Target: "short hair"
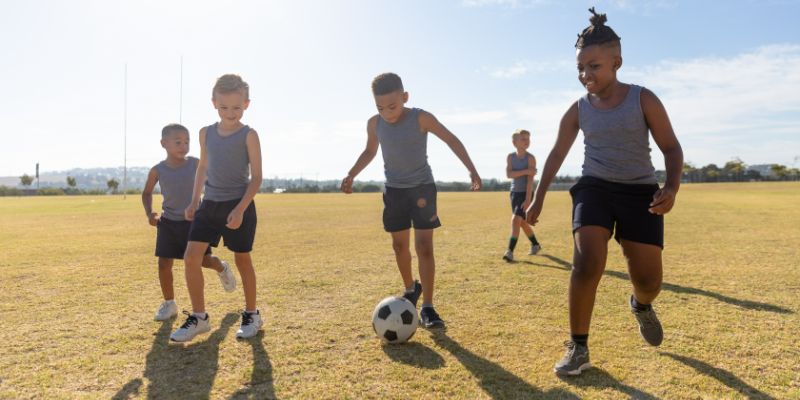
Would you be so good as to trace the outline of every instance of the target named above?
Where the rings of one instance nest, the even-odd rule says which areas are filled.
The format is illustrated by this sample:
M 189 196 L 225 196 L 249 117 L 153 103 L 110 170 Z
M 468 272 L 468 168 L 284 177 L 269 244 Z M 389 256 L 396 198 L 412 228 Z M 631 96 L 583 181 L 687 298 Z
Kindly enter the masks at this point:
M 372 87 L 373 95 L 377 96 L 391 93 L 397 91 L 404 91 L 404 90 L 401 78 L 395 73 L 387 72 L 389 73 L 383 73 L 375 77 L 372 82 Z
M 173 132 L 177 131 L 181 131 L 186 133 L 189 134 L 189 133 L 188 129 L 184 126 L 180 124 L 176 123 L 171 123 L 162 128 L 162 136 L 161 134 L 162 139 L 164 139 L 170 134 Z
M 246 100 L 249 100 L 249 86 L 238 74 L 225 74 L 217 79 L 212 92 L 212 99 L 214 99 L 217 94 L 226 94 L 236 92 L 242 92 Z
M 590 18 L 590 25 L 579 34 L 575 46 L 576 49 L 581 49 L 588 46 L 595 45 L 619 46 L 621 39 L 612 29 L 604 24 L 607 20 L 606 14 L 596 14 L 594 6 L 588 10 L 593 14 Z
M 529 136 L 530 138 L 530 133 L 528 130 L 522 129 L 517 129 L 512 135 L 512 141 L 516 141 L 520 136 L 525 135 Z

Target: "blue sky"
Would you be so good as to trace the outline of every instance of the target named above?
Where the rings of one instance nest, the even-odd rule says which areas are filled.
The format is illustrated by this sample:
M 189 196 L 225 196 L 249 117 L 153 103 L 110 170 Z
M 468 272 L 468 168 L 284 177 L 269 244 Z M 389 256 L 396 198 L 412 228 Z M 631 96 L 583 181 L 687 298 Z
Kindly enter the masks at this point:
M 376 112 L 368 84 L 375 75 L 389 70 L 400 74 L 410 95 L 409 105 L 430 110 L 464 142 L 483 178 L 504 177 L 505 155 L 512 150 L 509 134 L 519 127 L 533 131 L 531 152 L 543 163 L 555 139 L 559 118 L 582 93 L 574 68 L 576 34 L 587 25 L 590 5 L 608 14 L 609 24 L 622 38 L 624 64 L 618 76 L 621 81 L 640 84 L 653 90 L 664 101 L 687 160 L 699 166 L 739 157 L 749 164 L 779 163 L 800 168 L 800 32 L 796 28 L 800 1 L 569 1 L 543 0 L 361 1 L 32 1 L 4 3 L 0 19 L 0 47 L 5 52 L 0 68 L 5 94 L 0 100 L 4 126 L 0 151 L 0 177 L 33 173 L 37 160 L 44 171 L 123 165 L 124 68 L 128 69 L 127 122 L 127 165 L 149 167 L 165 157 L 159 143 L 161 126 L 179 120 L 193 131 L 192 154 L 197 154 L 196 132 L 217 118 L 209 98 L 215 77 L 230 72 L 240 73 L 251 85 L 252 103 L 244 118 L 261 136 L 265 177 L 342 178 L 364 147 L 366 120 Z M 444 144 L 431 135 L 428 156 L 437 180 L 468 180 L 468 173 Z M 559 174 L 579 175 L 584 151 L 580 135 Z M 382 161 L 379 155 L 358 179 L 382 179 Z M 663 159 L 653 144 L 653 164 L 663 170 Z M 180 57 L 183 61 L 183 91 L 180 87 Z

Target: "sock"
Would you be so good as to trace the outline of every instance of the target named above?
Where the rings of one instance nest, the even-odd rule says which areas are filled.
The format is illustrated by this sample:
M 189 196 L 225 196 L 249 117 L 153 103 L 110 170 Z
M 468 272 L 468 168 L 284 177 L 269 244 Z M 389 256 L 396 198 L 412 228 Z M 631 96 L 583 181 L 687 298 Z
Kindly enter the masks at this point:
M 409 287 L 405 289 L 405 293 L 408 294 L 413 294 L 415 291 L 415 283 L 411 283 L 413 284 Z
M 422 308 L 433 308 L 433 304 L 431 303 L 423 303 L 421 307 Z
M 509 240 L 509 245 L 508 249 L 513 252 L 517 243 L 518 239 L 519 238 L 515 237 L 511 236 Z
M 244 311 L 248 313 L 249 314 L 259 314 L 259 313 L 258 309 L 254 309 L 256 310 L 246 310 Z
M 175 303 L 175 300 L 174 299 L 170 299 L 168 300 L 164 300 L 164 302 L 169 303 Z
M 631 296 L 631 307 L 637 309 L 635 310 L 643 311 L 647 311 L 653 308 L 651 304 L 646 304 L 640 303 L 636 300 L 635 296 Z
M 205 313 L 201 313 L 193 312 L 192 315 L 201 320 L 207 320 L 208 318 L 208 314 L 204 312 Z
M 573 334 L 571 334 L 571 340 L 575 343 L 584 346 L 588 346 L 588 334 L 579 335 Z
M 529 239 L 533 245 L 539 245 L 539 243 L 537 239 L 536 238 L 534 233 L 533 233 L 529 236 L 528 237 Z

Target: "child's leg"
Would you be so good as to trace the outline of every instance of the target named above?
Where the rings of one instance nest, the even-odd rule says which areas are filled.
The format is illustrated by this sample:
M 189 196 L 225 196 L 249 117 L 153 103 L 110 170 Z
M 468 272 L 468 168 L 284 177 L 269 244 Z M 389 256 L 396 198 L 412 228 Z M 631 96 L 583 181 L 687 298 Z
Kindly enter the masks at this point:
M 245 311 L 252 311 L 256 310 L 256 278 L 250 252 L 244 253 L 234 252 L 235 262 L 240 275 L 245 296 Z
M 205 254 L 202 260 L 202 267 L 212 269 L 217 272 L 221 272 L 225 269 L 221 261 L 218 257 L 209 254 Z
M 517 238 L 519 235 L 520 228 L 521 226 L 522 218 L 516 215 L 512 215 L 511 226 L 511 237 Z
M 411 269 L 410 236 L 410 229 L 406 229 L 398 232 L 391 232 L 392 244 L 396 259 L 397 265 L 403 281 L 404 287 L 405 289 L 411 288 L 414 284 Z M 424 290 L 424 281 L 423 284 L 423 292 Z
M 575 244 L 574 249 L 573 267 L 571 275 L 569 291 L 569 310 L 571 335 L 587 335 L 589 331 L 591 318 L 597 287 L 604 271 L 607 255 L 607 243 L 611 235 L 609 230 L 600 226 L 588 225 L 580 228 L 575 232 L 574 237 Z
M 658 295 L 661 289 L 663 269 L 662 264 L 662 250 L 659 246 L 635 242 L 627 240 L 621 240 L 623 253 L 627 260 L 629 273 L 634 290 L 634 296 L 637 302 L 643 304 L 651 304 Z
M 193 312 L 198 313 L 205 313 L 204 294 L 204 283 L 203 274 L 201 268 L 205 252 L 209 244 L 203 242 L 189 241 L 184 256 L 186 282 L 192 305 Z
M 534 233 L 532 227 L 526 222 L 524 218 L 517 216 L 515 217 L 519 220 L 520 226 L 523 231 L 526 235 L 526 236 L 530 238 Z
M 173 265 L 173 258 L 158 257 L 158 268 L 159 282 L 164 300 L 174 300 L 173 279 L 172 269 Z
M 418 258 L 420 279 L 423 289 L 423 305 L 428 305 L 433 304 L 433 299 L 435 275 L 435 264 L 433 238 L 434 229 L 415 229 L 415 250 Z

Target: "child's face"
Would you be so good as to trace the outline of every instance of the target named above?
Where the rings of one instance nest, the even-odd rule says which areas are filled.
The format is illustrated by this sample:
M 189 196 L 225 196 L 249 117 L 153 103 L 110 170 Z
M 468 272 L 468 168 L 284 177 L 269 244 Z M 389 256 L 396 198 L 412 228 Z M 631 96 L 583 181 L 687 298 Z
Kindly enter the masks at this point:
M 517 135 L 515 139 L 512 142 L 516 149 L 522 150 L 526 150 L 529 148 L 530 142 L 530 136 L 528 135 L 524 135 L 520 134 L 522 135 Z
M 236 92 L 226 93 L 215 93 L 214 98 L 212 99 L 215 109 L 217 109 L 219 116 L 222 122 L 227 125 L 237 124 L 241 119 L 245 110 L 248 108 L 250 100 L 245 98 L 244 93 L 237 91 Z
M 398 91 L 382 95 L 378 95 L 374 96 L 378 113 L 387 123 L 396 123 L 401 117 L 403 112 L 404 106 L 408 99 L 408 92 Z
M 612 84 L 616 82 L 616 71 L 621 65 L 622 61 L 618 48 L 598 45 L 591 45 L 578 50 L 577 53 L 577 68 L 579 73 L 578 78 L 582 85 L 586 88 L 589 93 L 596 94 L 607 88 Z
M 185 158 L 189 151 L 189 133 L 181 130 L 172 130 L 166 137 L 161 140 L 161 144 L 170 158 L 181 159 Z

